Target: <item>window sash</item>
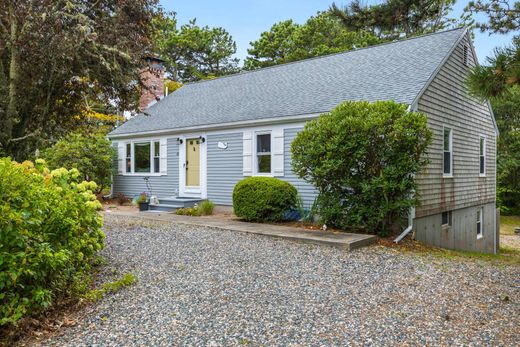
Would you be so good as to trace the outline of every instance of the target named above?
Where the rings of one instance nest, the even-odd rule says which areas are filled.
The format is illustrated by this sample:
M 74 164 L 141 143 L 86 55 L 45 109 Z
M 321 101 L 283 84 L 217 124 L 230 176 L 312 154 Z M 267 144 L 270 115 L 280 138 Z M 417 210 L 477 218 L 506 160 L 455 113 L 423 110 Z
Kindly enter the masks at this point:
M 256 133 L 256 156 L 257 162 L 256 169 L 256 173 L 261 174 L 272 174 L 272 139 L 271 133 Z
M 486 160 L 486 143 L 485 138 L 480 137 L 479 148 L 479 172 L 482 176 L 483 175 L 486 173 L 486 166 L 485 168 Z
M 452 141 L 452 129 L 448 128 L 444 128 L 443 131 L 443 174 L 446 175 L 452 175 L 453 170 L 452 165 L 453 167 Z
M 477 215 L 476 228 L 477 237 L 482 237 L 483 233 L 482 227 L 483 217 L 483 208 L 479 208 L 477 211 Z

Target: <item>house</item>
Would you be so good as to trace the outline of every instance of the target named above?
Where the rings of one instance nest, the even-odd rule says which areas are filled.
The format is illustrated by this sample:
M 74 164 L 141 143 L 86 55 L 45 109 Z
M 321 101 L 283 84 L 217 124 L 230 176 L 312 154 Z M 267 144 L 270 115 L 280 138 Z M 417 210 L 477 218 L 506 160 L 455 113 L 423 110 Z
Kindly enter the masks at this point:
M 424 112 L 435 136 L 427 154 L 431 162 L 417 177 L 421 202 L 410 214 L 415 238 L 428 244 L 447 248 L 487 252 L 496 252 L 498 246 L 496 206 L 496 151 L 497 129 L 489 103 L 476 100 L 467 93 L 464 82 L 469 69 L 477 63 L 470 36 L 465 28 L 452 30 L 242 73 L 216 79 L 188 84 L 146 109 L 146 114 L 133 118 L 109 134 L 118 151 L 118 173 L 114 178 L 113 191 L 131 196 L 147 190 L 147 182 L 162 201 L 173 203 L 181 198 L 209 199 L 220 205 L 232 205 L 232 191 L 236 183 L 247 176 L 272 176 L 289 182 L 297 188 L 307 206 L 311 205 L 317 195 L 312 186 L 297 178 L 291 169 L 290 144 L 305 122 L 329 111 L 345 100 L 391 100 L 409 105 L 410 110 Z

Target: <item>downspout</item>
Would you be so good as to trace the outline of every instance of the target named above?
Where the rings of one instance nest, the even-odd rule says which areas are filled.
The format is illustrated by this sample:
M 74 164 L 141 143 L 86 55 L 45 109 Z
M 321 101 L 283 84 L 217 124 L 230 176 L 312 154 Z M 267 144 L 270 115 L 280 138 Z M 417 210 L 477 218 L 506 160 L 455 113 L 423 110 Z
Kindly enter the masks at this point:
M 410 207 L 410 209 L 408 215 L 408 225 L 404 231 L 396 238 L 394 240 L 395 244 L 399 242 L 403 239 L 412 231 L 413 227 L 413 221 L 415 217 L 415 207 Z M 414 105 L 409 105 L 407 112 L 412 112 L 412 109 L 415 110 L 417 105 L 414 102 Z

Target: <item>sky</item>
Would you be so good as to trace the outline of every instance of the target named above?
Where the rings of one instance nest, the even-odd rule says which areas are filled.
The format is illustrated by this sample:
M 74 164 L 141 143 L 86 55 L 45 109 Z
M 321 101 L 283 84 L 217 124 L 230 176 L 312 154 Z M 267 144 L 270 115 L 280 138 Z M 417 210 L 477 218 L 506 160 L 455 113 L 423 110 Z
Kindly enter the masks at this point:
M 211 27 L 223 27 L 230 33 L 237 44 L 237 51 L 236 56 L 242 60 L 246 57 L 250 42 L 258 39 L 261 33 L 268 30 L 275 23 L 283 20 L 292 19 L 298 23 L 303 23 L 311 16 L 328 8 L 334 0 L 221 0 L 217 1 L 205 0 L 160 0 L 166 11 L 175 11 L 180 24 L 186 23 L 193 18 L 197 18 L 197 23 L 202 26 L 207 25 Z M 475 46 L 478 57 L 480 63 L 485 64 L 487 56 L 492 55 L 495 47 L 503 47 L 510 44 L 513 35 L 491 35 L 475 31 Z M 469 1 L 457 1 L 453 13 L 449 16 L 458 18 Z M 345 5 L 348 1 L 335 0 L 338 5 Z M 368 4 L 382 1 L 369 0 Z M 485 21 L 485 17 L 480 17 L 481 21 Z

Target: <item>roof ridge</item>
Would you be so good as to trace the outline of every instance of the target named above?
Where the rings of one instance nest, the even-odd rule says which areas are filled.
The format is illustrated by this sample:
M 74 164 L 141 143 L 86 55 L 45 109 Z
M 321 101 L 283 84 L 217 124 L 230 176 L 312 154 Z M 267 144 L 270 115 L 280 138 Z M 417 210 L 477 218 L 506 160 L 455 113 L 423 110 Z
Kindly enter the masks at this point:
M 356 52 L 382 46 L 388 45 L 395 44 L 416 39 L 424 38 L 424 37 L 437 35 L 459 30 L 465 30 L 468 28 L 465 26 L 458 27 L 442 31 L 434 32 L 420 35 L 396 40 L 392 41 L 384 42 L 374 45 L 358 48 L 353 49 L 341 52 L 334 53 L 318 56 L 311 57 L 295 61 L 288 62 L 265 67 L 252 70 L 241 70 L 240 72 L 232 74 L 204 80 L 200 80 L 191 82 L 184 83 L 183 86 L 193 85 L 196 84 L 207 83 L 228 78 L 240 76 L 246 74 L 252 73 L 278 68 L 289 65 L 299 64 L 314 60 L 322 59 L 334 56 Z

